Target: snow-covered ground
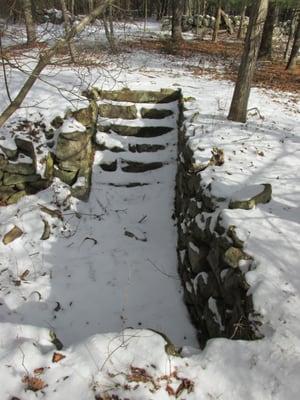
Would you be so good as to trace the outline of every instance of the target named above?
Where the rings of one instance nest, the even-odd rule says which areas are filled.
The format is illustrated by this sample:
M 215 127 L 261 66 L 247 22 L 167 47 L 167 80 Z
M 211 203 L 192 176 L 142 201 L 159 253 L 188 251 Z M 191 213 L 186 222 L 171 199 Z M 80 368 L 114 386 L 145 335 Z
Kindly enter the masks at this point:
M 255 308 L 262 316 L 262 340 L 251 342 L 216 339 L 209 341 L 204 351 L 198 350 L 182 303 L 179 283 L 176 277 L 176 234 L 171 217 L 173 209 L 176 139 L 170 134 L 159 139 L 169 143 L 167 150 L 156 156 L 168 162 L 162 169 L 150 173 L 144 178 L 153 184 L 134 189 L 110 187 L 106 183 L 123 181 L 123 176 L 101 171 L 96 162 L 104 155 L 98 154 L 95 160 L 92 193 L 89 202 L 84 204 L 69 198 L 67 189 L 58 181 L 48 190 L 22 200 L 18 205 L 0 209 L 2 236 L 17 222 L 25 233 L 10 245 L 4 246 L 1 236 L 0 290 L 0 353 L 1 399 L 69 398 L 78 399 L 110 399 L 109 394 L 116 399 L 162 399 L 175 398 L 197 400 L 221 399 L 226 400 L 295 400 L 300 394 L 300 280 L 299 275 L 300 235 L 299 202 L 300 103 L 289 101 L 289 95 L 252 89 L 249 108 L 257 107 L 262 117 L 253 111 L 247 124 L 232 123 L 226 120 L 233 89 L 233 83 L 192 75 L 181 61 L 167 56 L 136 52 L 127 56 L 127 68 L 116 72 L 94 68 L 87 71 L 67 69 L 46 71 L 45 80 L 63 89 L 64 98 L 56 88 L 40 81 L 35 85 L 19 115 L 35 118 L 31 113 L 39 112 L 49 120 L 69 106 L 69 96 L 76 100 L 84 76 L 84 84 L 96 82 L 108 88 L 127 86 L 134 89 L 182 88 L 184 96 L 196 98 L 188 103 L 187 118 L 197 112 L 191 130 L 195 151 L 216 146 L 224 150 L 225 162 L 222 167 L 208 168 L 203 175 L 206 182 L 213 183 L 214 194 L 228 196 L 249 184 L 271 183 L 273 188 L 272 202 L 249 211 L 224 210 L 224 221 L 236 225 L 244 234 L 247 250 L 256 260 L 256 269 L 247 274 Z M 161 336 L 152 331 L 139 328 L 150 328 L 162 331 L 179 346 L 183 346 L 182 357 L 176 357 Z M 25 78 L 18 71 L 9 75 L 9 83 L 13 94 Z M 42 218 L 53 225 L 50 240 L 40 241 L 44 226 Z M 64 220 L 47 215 L 42 206 L 62 209 Z M 147 243 L 124 235 L 124 229 L 141 238 L 147 237 Z M 1 108 L 7 103 L 2 78 L 1 83 Z M 54 334 L 66 346 L 61 350 Z M 30 107 L 38 102 L 38 108 Z

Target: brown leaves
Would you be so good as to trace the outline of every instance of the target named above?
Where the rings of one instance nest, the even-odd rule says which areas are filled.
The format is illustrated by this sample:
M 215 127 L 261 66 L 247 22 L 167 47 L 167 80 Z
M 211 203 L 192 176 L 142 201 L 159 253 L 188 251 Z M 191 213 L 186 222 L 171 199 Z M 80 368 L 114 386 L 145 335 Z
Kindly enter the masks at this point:
M 128 382 L 144 382 L 142 383 L 152 382 L 153 378 L 149 375 L 147 373 L 145 369 L 140 368 L 131 366 L 130 368 L 131 372 L 131 373 L 127 375 L 127 378 Z
M 66 358 L 66 356 L 60 353 L 54 352 L 53 354 L 52 361 L 53 363 L 57 363 L 61 361 L 62 359 Z
M 185 378 L 181 380 L 181 382 L 176 391 L 175 396 L 177 398 L 185 391 L 187 391 L 188 394 L 192 392 L 194 389 L 194 383 L 188 379 Z
M 30 390 L 36 392 L 43 389 L 47 386 L 43 380 L 35 376 L 26 375 L 23 379 L 22 381 L 26 386 L 26 390 Z

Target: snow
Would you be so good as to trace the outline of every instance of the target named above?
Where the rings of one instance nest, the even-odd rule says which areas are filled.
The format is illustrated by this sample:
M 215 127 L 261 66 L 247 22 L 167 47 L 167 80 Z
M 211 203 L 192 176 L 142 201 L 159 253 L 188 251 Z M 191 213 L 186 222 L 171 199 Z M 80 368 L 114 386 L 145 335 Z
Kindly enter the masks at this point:
M 70 118 L 65 120 L 64 120 L 63 124 L 60 129 L 61 132 L 64 133 L 83 132 L 87 131 L 86 130 L 86 128 L 74 118 Z
M 97 132 L 96 135 L 96 140 L 97 144 L 102 145 L 104 145 L 106 148 L 111 149 L 116 148 L 123 149 L 124 147 L 123 143 L 119 139 L 115 138 L 112 138 L 112 136 L 113 135 L 102 132 Z
M 96 152 L 91 196 L 88 203 L 82 203 L 70 197 L 70 188 L 57 179 L 48 190 L 21 200 L 18 204 L 1 209 L 0 275 L 1 281 L 0 327 L 1 331 L 0 354 L 1 398 L 10 399 L 14 396 L 21 399 L 47 398 L 51 400 L 65 398 L 94 400 L 96 394 L 108 393 L 131 399 L 168 399 L 167 382 L 176 389 L 180 384 L 179 377 L 195 383 L 191 392 L 183 391 L 178 399 L 201 400 L 221 399 L 226 400 L 294 400 L 300 396 L 300 285 L 299 262 L 300 247 L 299 122 L 300 103 L 289 101 L 289 95 L 252 88 L 249 108 L 257 107 L 265 119 L 250 114 L 247 124 L 232 123 L 226 119 L 233 90 L 233 83 L 215 80 L 206 76 L 194 76 L 186 67 L 190 61 L 136 51 L 126 59 L 128 68 L 118 72 L 117 86 L 138 89 L 182 88 L 185 97 L 192 96 L 196 99 L 186 103 L 186 111 L 188 134 L 197 158 L 203 151 L 209 156 L 213 147 L 223 148 L 226 163 L 219 167 L 211 166 L 202 171 L 202 183 L 214 196 L 228 199 L 245 187 L 271 182 L 273 191 L 271 202 L 251 210 L 235 210 L 221 209 L 223 226 L 235 225 L 237 236 L 245 242 L 245 251 L 254 258 L 256 267 L 245 274 L 257 313 L 260 332 L 264 335 L 263 339 L 251 342 L 211 339 L 203 351 L 199 350 L 181 298 L 181 290 L 176 271 L 176 231 L 171 219 L 176 161 L 176 146 L 174 131 L 158 139 L 157 143 L 169 143 L 168 150 L 154 156 L 168 163 L 159 171 L 149 172 L 143 181 L 150 185 L 133 189 L 110 187 L 108 183 L 123 184 L 128 182 L 128 174 L 102 172 L 98 164 L 107 157 L 105 152 Z M 31 119 L 36 112 L 36 98 L 41 102 L 39 112 L 49 121 L 70 106 L 81 107 L 83 103 L 78 97 L 81 80 L 77 70 L 48 68 L 42 80 L 37 82 L 17 115 Z M 40 377 L 48 386 L 35 393 L 25 389 L 23 378 L 42 366 L 44 370 Z M 84 72 L 84 81 L 93 83 L 103 77 L 103 86 L 109 89 L 116 86 L 116 81 L 97 68 L 91 68 Z M 130 327 L 162 330 L 178 347 L 183 346 L 182 357 L 166 354 L 164 337 L 148 329 L 125 329 Z M 15 224 L 25 232 L 20 238 L 5 247 L 1 237 Z M 9 84 L 14 95 L 24 80 L 23 73 L 15 71 L 9 74 Z M 133 367 L 144 369 L 150 378 L 145 382 L 130 381 Z M 51 225 L 51 235 L 48 241 L 40 241 L 44 227 L 43 219 Z M 49 332 L 53 330 L 64 345 L 64 350 L 56 350 Z M 63 219 L 49 215 L 42 207 L 62 212 Z M 51 362 L 54 350 L 66 356 L 58 363 Z M 8 105 L 2 80 L 1 109 Z M 123 235 L 126 229 L 140 239 L 147 237 L 147 242 Z M 142 179 L 132 174 L 130 181 L 139 183 Z M 63 88 L 65 96 L 47 82 Z M 107 143 L 108 139 L 101 134 L 99 139 Z M 125 146 L 127 138 L 117 138 Z M 215 305 L 211 299 L 210 305 L 213 312 Z M 27 269 L 29 274 L 21 279 Z M 153 380 L 158 386 L 154 391 Z
M 252 186 L 248 186 L 233 194 L 234 195 L 230 198 L 234 201 L 249 200 L 261 193 L 264 189 L 264 186 L 262 185 L 250 185 Z

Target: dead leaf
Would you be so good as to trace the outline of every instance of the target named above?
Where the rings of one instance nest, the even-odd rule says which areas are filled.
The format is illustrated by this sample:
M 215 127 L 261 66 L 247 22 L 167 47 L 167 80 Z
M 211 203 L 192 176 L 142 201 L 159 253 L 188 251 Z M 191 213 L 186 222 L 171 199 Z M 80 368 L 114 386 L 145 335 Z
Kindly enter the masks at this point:
M 180 385 L 178 387 L 175 394 L 176 398 L 178 398 L 183 392 L 185 390 L 189 393 L 191 393 L 193 391 L 194 387 L 194 383 L 188 379 L 184 378 L 186 379 L 182 379 L 182 381 Z
M 44 367 L 42 367 L 34 369 L 34 374 L 39 375 L 43 374 L 45 369 Z
M 43 219 L 44 226 L 44 230 L 42 236 L 41 235 L 41 240 L 48 240 L 50 236 L 51 232 L 50 226 L 48 222 L 49 221 L 47 221 Z
M 167 393 L 171 396 L 175 396 L 175 392 L 173 388 L 171 386 L 167 385 L 166 388 Z
M 18 238 L 23 235 L 23 231 L 19 228 L 20 227 L 14 226 L 10 231 L 5 234 L 2 241 L 3 241 L 4 245 L 6 245 L 12 242 Z
M 20 276 L 21 281 L 22 280 L 26 280 L 26 279 L 30 272 L 27 268 Z
M 62 359 L 66 358 L 66 356 L 60 353 L 54 352 L 52 359 L 53 364 L 54 363 L 57 363 L 61 361 Z
M 23 378 L 22 382 L 26 384 L 26 389 L 29 390 L 36 392 L 37 391 L 41 390 L 46 387 L 46 386 L 45 382 L 41 379 L 36 377 L 28 376 L 28 375 Z
M 48 214 L 52 217 L 55 218 L 57 218 L 63 221 L 63 216 L 61 211 L 57 209 L 50 209 L 42 205 L 39 205 L 41 211 Z

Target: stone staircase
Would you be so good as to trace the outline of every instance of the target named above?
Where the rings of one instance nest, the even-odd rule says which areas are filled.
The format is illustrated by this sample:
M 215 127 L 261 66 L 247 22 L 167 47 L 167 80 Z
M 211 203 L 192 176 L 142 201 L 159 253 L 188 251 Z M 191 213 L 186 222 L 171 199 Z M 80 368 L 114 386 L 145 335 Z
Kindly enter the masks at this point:
M 180 92 L 174 92 L 163 100 L 159 95 L 161 92 L 135 92 L 122 90 L 117 98 L 114 92 L 101 92 L 96 100 L 98 109 L 97 130 L 95 137 L 96 147 L 95 164 L 101 166 L 103 183 L 111 185 L 130 187 L 148 185 L 158 181 L 160 173 L 158 170 L 176 159 L 177 130 Z M 127 97 L 123 94 L 127 92 Z M 143 94 L 148 93 L 148 97 Z M 152 93 L 156 93 L 156 98 Z

